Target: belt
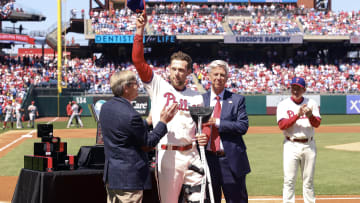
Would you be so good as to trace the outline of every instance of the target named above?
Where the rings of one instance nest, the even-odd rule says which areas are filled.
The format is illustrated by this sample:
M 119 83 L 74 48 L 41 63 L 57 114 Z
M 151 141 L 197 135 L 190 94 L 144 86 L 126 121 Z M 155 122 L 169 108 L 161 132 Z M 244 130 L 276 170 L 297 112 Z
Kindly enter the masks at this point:
M 175 146 L 170 144 L 164 145 L 166 144 L 162 144 L 161 147 L 161 149 L 166 150 L 170 150 L 185 151 L 191 149 L 192 149 L 192 146 L 194 145 L 190 144 L 181 146 Z
M 206 150 L 206 152 L 212 155 L 219 157 L 224 157 L 225 156 L 225 152 L 223 150 L 217 151 L 213 152 L 215 151 Z
M 312 140 L 313 138 L 312 137 L 308 139 L 298 139 L 294 138 L 296 139 L 291 139 L 290 137 L 286 136 L 286 139 L 293 142 L 307 143 L 307 142 Z

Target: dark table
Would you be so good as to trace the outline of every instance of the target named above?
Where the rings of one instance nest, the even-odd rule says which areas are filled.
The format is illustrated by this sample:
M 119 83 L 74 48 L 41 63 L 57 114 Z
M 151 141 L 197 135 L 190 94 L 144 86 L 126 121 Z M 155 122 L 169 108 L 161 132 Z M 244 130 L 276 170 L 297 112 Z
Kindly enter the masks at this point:
M 106 190 L 102 179 L 103 173 L 103 169 L 85 169 L 69 171 L 64 171 L 44 172 L 25 169 L 22 169 L 20 173 L 13 197 L 12 203 L 78 203 L 86 202 L 87 203 L 106 203 Z M 156 184 L 153 177 L 153 190 L 145 190 L 144 193 L 143 203 L 159 203 L 156 188 Z
M 12 203 L 73 203 L 83 202 L 106 203 L 106 190 L 102 180 L 103 170 L 86 169 L 69 171 L 65 171 L 45 172 L 22 169 L 20 173 L 13 197 Z

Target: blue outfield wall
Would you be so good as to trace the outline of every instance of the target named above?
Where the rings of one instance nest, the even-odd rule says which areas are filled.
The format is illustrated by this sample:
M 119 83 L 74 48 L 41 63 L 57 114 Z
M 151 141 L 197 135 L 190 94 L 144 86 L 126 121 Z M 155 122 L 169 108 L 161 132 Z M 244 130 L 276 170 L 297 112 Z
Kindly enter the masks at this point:
M 52 96 L 46 97 L 48 96 L 35 97 L 34 99 L 38 107 L 40 116 L 43 117 L 54 116 L 58 116 L 58 109 L 59 111 L 59 116 L 66 116 L 66 106 L 68 102 L 74 100 L 82 106 L 83 110 L 83 116 L 91 116 L 91 111 L 89 108 L 90 105 L 94 104 L 99 100 L 107 100 L 111 98 L 111 95 L 98 95 L 94 96 L 64 96 L 56 97 Z M 320 113 L 323 115 L 340 114 L 338 115 L 351 114 L 360 114 L 360 95 L 320 95 Z M 248 115 L 275 115 L 276 109 L 269 111 L 268 108 L 276 108 L 276 105 L 271 106 L 267 106 L 267 95 L 255 95 L 253 96 L 245 96 L 246 106 Z M 144 95 L 140 95 L 133 103 L 134 108 L 142 115 L 148 115 L 150 108 L 150 100 L 148 96 Z M 280 95 L 279 97 L 284 97 L 284 95 Z M 275 95 L 269 95 L 273 97 Z

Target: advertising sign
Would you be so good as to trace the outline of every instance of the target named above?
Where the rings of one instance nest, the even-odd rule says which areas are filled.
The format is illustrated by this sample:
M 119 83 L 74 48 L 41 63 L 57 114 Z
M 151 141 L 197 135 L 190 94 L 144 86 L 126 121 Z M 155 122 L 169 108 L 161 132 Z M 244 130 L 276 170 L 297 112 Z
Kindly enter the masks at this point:
M 354 35 L 350 36 L 350 44 L 360 44 L 360 36 L 358 35 Z
M 297 3 L 298 0 L 250 0 L 251 3 Z
M 196 3 L 207 2 L 211 3 L 209 2 L 218 2 L 235 3 L 247 3 L 250 1 L 246 0 L 146 0 L 146 2 L 168 2 L 166 3 L 175 2 L 187 2 L 185 3 L 189 2 Z
M 134 40 L 134 35 L 96 35 L 95 38 L 95 43 L 108 44 L 132 44 Z M 176 42 L 176 36 L 174 35 L 145 35 L 144 38 L 143 42 L 145 43 L 152 44 L 172 44 Z
M 360 95 L 347 95 L 346 100 L 346 108 L 347 114 L 360 114 Z
M 22 43 L 35 44 L 35 39 L 30 37 L 26 35 L 12 34 L 10 34 L 0 33 L 0 41 L 8 42 L 12 42 L 17 43 L 15 42 Z
M 95 43 L 110 44 L 132 44 L 134 40 L 134 35 L 96 35 L 95 38 Z
M 239 35 L 235 36 L 231 35 L 227 35 L 225 36 L 224 37 L 224 43 L 227 44 L 302 44 L 303 42 L 303 36 L 299 35 L 284 36 L 276 35 Z

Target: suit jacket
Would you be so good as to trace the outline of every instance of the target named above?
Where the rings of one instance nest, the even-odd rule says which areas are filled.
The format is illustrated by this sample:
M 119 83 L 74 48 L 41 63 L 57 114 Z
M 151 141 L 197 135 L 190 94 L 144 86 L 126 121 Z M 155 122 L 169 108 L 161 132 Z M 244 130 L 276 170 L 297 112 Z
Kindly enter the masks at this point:
M 167 128 L 165 124 L 160 121 L 149 135 L 146 122 L 142 120 L 141 116 L 133 107 L 128 100 L 120 97 L 114 97 L 102 105 L 100 116 L 100 122 L 104 143 L 105 161 L 103 181 L 108 184 L 110 189 L 140 190 L 151 189 L 151 175 L 149 170 L 148 155 L 140 148 L 143 146 L 155 146 L 159 141 L 167 132 Z
M 250 172 L 250 167 L 246 151 L 246 146 L 242 136 L 245 135 L 248 129 L 248 119 L 245 107 L 245 97 L 241 95 L 235 94 L 225 90 L 224 95 L 221 111 L 219 131 L 221 142 L 222 142 L 226 158 L 228 159 L 231 170 L 235 175 L 237 177 L 243 176 Z M 209 91 L 201 96 L 203 96 L 205 106 L 210 106 L 210 99 L 211 91 Z

